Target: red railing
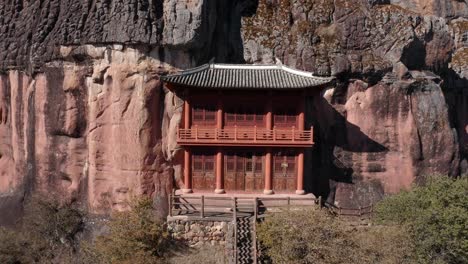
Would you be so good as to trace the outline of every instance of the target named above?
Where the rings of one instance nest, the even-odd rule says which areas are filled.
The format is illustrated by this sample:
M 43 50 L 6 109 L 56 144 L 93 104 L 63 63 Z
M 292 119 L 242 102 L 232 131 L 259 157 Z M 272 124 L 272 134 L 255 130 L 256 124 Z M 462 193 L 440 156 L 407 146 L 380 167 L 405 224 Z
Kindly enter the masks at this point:
M 249 145 L 296 145 L 301 146 L 313 144 L 313 127 L 309 130 L 298 130 L 293 127 L 290 129 L 281 129 L 275 128 L 271 130 L 257 127 L 245 128 L 238 127 L 221 129 L 213 128 L 199 127 L 195 126 L 195 127 L 188 129 L 179 128 L 178 133 L 178 143 L 184 145 L 206 145 L 215 144 L 240 145 L 244 144 Z

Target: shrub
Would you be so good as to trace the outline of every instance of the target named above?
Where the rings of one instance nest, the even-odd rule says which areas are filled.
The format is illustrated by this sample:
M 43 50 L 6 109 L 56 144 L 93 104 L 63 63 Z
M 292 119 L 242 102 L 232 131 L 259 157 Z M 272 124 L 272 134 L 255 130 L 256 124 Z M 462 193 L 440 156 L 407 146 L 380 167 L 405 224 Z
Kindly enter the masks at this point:
M 458 179 L 454 179 L 443 176 L 434 176 L 428 178 L 427 182 L 419 186 L 414 187 L 411 191 L 400 192 L 400 194 L 388 197 L 378 204 L 376 208 L 376 217 L 381 223 L 388 224 L 397 224 L 406 226 L 408 229 L 415 246 L 416 255 L 419 263 L 468 263 L 468 177 L 463 177 Z
M 331 215 L 325 210 L 303 210 L 272 214 L 259 226 L 257 235 L 264 248 L 263 250 L 273 263 L 321 263 L 325 264 L 332 263 L 410 263 L 411 256 L 406 252 L 409 245 L 405 246 L 408 240 L 406 231 L 395 226 L 390 228 L 386 227 L 353 227 L 336 217 Z
M 83 229 L 83 212 L 74 206 L 60 203 L 52 197 L 48 197 L 39 195 L 35 195 L 25 203 L 24 216 L 20 224 L 13 229 L 0 228 L 0 263 L 61 263 L 70 261 L 76 249 L 77 239 L 77 234 Z
M 152 201 L 149 199 L 135 200 L 130 211 L 114 213 L 108 225 L 109 231 L 108 235 L 98 236 L 93 246 L 95 248 L 90 253 L 95 256 L 99 263 L 159 263 L 164 262 L 164 255 L 172 246 L 168 233 L 165 231 L 164 224 L 156 219 L 153 214 Z M 88 246 L 88 249 L 93 248 Z

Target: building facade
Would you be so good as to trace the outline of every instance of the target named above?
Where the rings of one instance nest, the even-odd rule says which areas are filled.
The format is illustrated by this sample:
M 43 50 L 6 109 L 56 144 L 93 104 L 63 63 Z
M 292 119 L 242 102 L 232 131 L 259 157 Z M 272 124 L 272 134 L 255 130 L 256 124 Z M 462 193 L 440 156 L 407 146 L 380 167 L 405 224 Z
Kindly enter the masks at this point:
M 304 150 L 314 145 L 313 127 L 305 127 L 305 95 L 309 89 L 319 89 L 330 82 L 332 78 L 317 77 L 307 72 L 299 71 L 280 65 L 241 65 L 210 64 L 163 77 L 166 87 L 183 99 L 183 119 L 178 130 L 177 142 L 184 150 L 183 174 L 185 187 L 182 192 L 213 191 L 219 194 L 227 192 L 238 192 L 271 194 L 276 193 L 289 193 L 304 194 Z

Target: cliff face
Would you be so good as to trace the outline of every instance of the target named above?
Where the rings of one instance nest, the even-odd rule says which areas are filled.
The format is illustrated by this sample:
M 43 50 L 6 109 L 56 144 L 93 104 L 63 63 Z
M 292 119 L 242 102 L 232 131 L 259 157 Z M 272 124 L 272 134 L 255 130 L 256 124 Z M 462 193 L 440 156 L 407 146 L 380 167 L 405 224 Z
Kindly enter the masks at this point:
M 276 57 L 291 67 L 339 77 L 337 83 L 318 96 L 309 99 L 307 119 L 317 130 L 316 148 L 308 153 L 309 169 L 308 189 L 344 205 L 364 205 L 388 193 L 395 192 L 432 173 L 457 175 L 467 171 L 468 53 L 468 8 L 466 2 L 453 0 L 435 1 L 254 0 L 220 1 L 209 0 L 57 1 L 0 1 L 0 190 L 0 209 L 11 212 L 24 196 L 39 191 L 54 192 L 68 202 L 82 202 L 95 212 L 126 209 L 125 203 L 134 196 L 151 195 L 164 213 L 167 194 L 175 184 L 180 186 L 181 157 L 175 142 L 175 130 L 180 120 L 181 101 L 162 87 L 159 78 L 162 74 L 199 65 L 215 57 L 218 62 L 272 63 Z
M 345 206 L 355 206 L 369 204 L 385 193 L 392 193 L 411 186 L 414 181 L 423 180 L 424 176 L 436 173 L 454 175 L 466 173 L 467 147 L 467 96 L 468 83 L 466 77 L 467 61 L 464 54 L 468 45 L 467 39 L 468 11 L 467 3 L 462 1 L 418 1 L 302 0 L 290 1 L 260 0 L 256 15 L 243 19 L 244 56 L 248 62 L 260 63 L 264 62 L 271 63 L 277 58 L 287 65 L 325 75 L 334 75 L 338 77 L 337 85 L 324 91 L 321 97 L 310 102 L 310 122 L 318 131 L 317 139 L 318 145 L 312 154 L 312 189 Z

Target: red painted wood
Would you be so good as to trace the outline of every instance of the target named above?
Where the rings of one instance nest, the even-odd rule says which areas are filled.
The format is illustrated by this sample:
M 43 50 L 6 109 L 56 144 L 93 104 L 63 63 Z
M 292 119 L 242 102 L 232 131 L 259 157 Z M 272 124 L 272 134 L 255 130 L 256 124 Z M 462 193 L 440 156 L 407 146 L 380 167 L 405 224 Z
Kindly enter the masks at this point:
M 282 152 L 278 152 L 274 154 L 273 161 L 273 190 L 278 191 L 284 191 L 293 192 L 296 190 L 297 172 L 297 165 L 296 154 L 291 151 L 286 151 L 286 153 Z

